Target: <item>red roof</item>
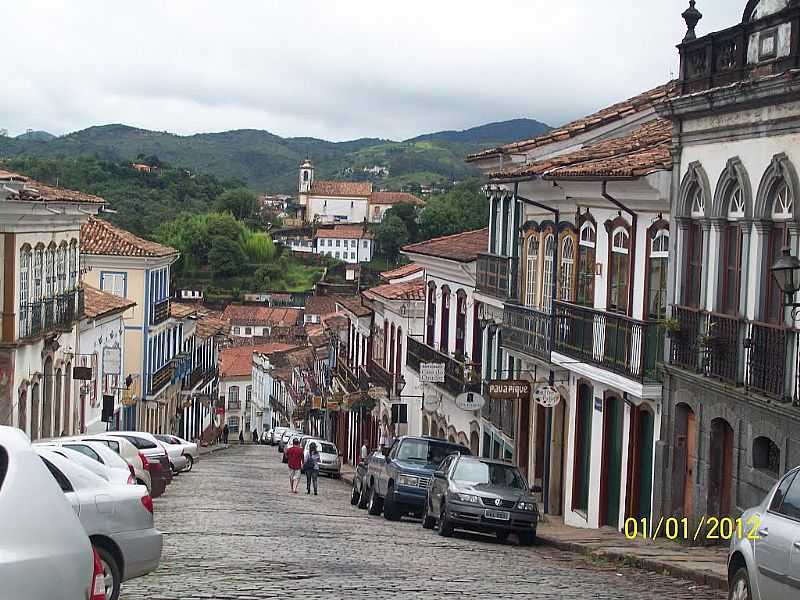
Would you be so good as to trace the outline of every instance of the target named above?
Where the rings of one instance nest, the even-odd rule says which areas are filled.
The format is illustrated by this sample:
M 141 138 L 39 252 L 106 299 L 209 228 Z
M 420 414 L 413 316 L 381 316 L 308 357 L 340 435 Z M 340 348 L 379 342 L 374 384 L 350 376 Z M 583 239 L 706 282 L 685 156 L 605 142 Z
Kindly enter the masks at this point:
M 362 225 L 336 225 L 333 229 L 319 228 L 315 235 L 315 239 L 319 238 L 348 239 L 373 239 L 374 235 L 370 231 L 366 231 Z
M 223 320 L 233 325 L 281 326 L 290 326 L 295 325 L 302 316 L 302 309 L 277 307 L 253 306 L 230 304 L 225 309 L 222 316 Z
M 93 204 L 105 204 L 104 199 L 97 196 L 63 188 L 51 186 L 31 179 L 18 173 L 0 169 L 0 181 L 17 182 L 23 182 L 23 186 L 19 191 L 15 191 L 12 196 L 15 200 L 47 202 L 63 202 Z
M 423 271 L 423 267 L 416 263 L 410 263 L 393 270 L 380 273 L 380 277 L 385 280 L 389 281 L 406 277 Z
M 417 300 L 421 301 L 425 299 L 425 282 L 420 279 L 415 281 L 393 284 L 387 284 L 366 290 L 365 294 L 372 294 L 388 300 Z
M 409 193 L 403 192 L 373 192 L 368 203 L 375 205 L 392 205 L 404 203 L 418 205 L 423 205 L 424 203 L 421 199 Z
M 246 377 L 251 375 L 252 371 L 252 357 L 254 353 L 263 353 L 268 355 L 276 352 L 280 352 L 292 349 L 295 347 L 288 344 L 276 342 L 262 344 L 225 348 L 220 353 L 220 378 L 233 377 Z
M 310 315 L 324 315 L 331 314 L 336 312 L 336 296 L 308 296 L 305 301 L 305 314 Z
M 136 303 L 125 298 L 121 297 L 102 291 L 87 284 L 84 284 L 84 314 L 87 319 L 96 319 L 108 315 L 116 313 L 120 313 L 136 305 Z
M 569 139 L 573 137 L 654 107 L 658 103 L 677 94 L 677 81 L 673 80 L 665 84 L 603 109 L 590 115 L 571 122 L 535 138 L 509 144 L 477 153 L 466 157 L 468 162 L 492 156 L 521 152 L 552 143 Z
M 81 228 L 80 241 L 81 253 L 91 255 L 121 256 L 132 257 L 163 257 L 177 255 L 178 251 L 173 248 L 141 238 L 127 231 L 95 217 L 91 217 Z
M 314 181 L 311 186 L 311 195 L 350 197 L 369 197 L 373 191 L 372 184 L 368 182 L 332 181 Z
M 404 252 L 436 257 L 461 262 L 471 262 L 477 260 L 477 255 L 487 251 L 489 239 L 489 228 L 471 231 L 433 239 L 403 247 Z

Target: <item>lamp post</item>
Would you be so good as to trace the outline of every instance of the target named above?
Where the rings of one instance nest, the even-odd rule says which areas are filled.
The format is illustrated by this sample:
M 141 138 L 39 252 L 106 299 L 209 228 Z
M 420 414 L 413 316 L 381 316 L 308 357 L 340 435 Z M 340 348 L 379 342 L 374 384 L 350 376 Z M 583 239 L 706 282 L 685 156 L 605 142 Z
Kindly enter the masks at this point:
M 800 303 L 794 301 L 794 297 L 800 289 L 800 258 L 791 255 L 789 247 L 784 247 L 781 256 L 770 269 L 776 282 L 784 297 L 783 306 L 791 308 L 792 319 L 797 320 L 800 313 Z

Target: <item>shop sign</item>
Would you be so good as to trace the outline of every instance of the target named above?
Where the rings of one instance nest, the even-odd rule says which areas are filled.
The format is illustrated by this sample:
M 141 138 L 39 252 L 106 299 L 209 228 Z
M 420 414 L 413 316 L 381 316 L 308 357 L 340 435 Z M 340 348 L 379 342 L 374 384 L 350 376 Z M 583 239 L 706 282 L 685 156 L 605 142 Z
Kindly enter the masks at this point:
M 322 407 L 322 397 L 320 396 L 313 396 L 312 403 L 312 409 L 316 410 L 320 410 Z
M 555 407 L 561 401 L 561 395 L 559 391 L 551 386 L 545 385 L 536 389 L 533 396 L 534 401 L 544 407 L 548 408 Z
M 485 403 L 485 399 L 479 394 L 472 392 L 466 392 L 456 396 L 455 403 L 457 407 L 465 411 L 477 411 L 484 407 Z
M 530 381 L 520 380 L 498 380 L 489 382 L 488 389 L 488 394 L 490 399 L 495 400 L 522 400 L 530 398 L 532 386 Z
M 445 367 L 444 363 L 420 363 L 419 374 L 419 380 L 423 383 L 445 383 Z

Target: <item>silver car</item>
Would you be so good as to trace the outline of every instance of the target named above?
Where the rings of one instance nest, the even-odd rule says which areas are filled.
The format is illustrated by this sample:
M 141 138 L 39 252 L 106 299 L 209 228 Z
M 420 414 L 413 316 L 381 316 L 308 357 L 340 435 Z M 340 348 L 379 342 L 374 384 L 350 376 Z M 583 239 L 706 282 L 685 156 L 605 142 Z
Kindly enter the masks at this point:
M 87 468 L 111 483 L 118 484 L 136 484 L 135 477 L 129 464 L 108 447 L 98 442 L 91 442 L 64 440 L 55 440 L 46 442 L 35 442 L 34 447 L 46 447 L 63 451 L 66 457 Z
M 107 600 L 118 600 L 122 582 L 148 573 L 156 569 L 159 563 L 162 549 L 162 534 L 154 528 L 153 515 L 153 503 L 144 486 L 134 485 L 119 486 L 111 484 L 49 448 L 37 447 L 37 451 L 71 504 L 92 544 L 99 555 L 103 568 Z
M 200 456 L 198 445 L 177 436 L 168 434 L 161 434 L 155 436 L 165 447 L 172 461 L 174 455 L 178 454 L 183 457 L 180 461 L 183 465 L 181 471 L 188 472 L 192 470 L 194 464 L 198 461 Z M 173 465 L 177 466 L 177 463 L 173 461 Z
M 69 438 L 70 439 L 83 440 L 102 444 L 112 450 L 130 466 L 137 484 L 146 486 L 149 492 L 153 496 L 151 476 L 149 470 L 145 466 L 143 456 L 135 446 L 127 440 L 122 438 L 102 437 L 88 436 Z
M 786 600 L 800 597 L 800 468 L 796 468 L 784 476 L 773 488 L 761 504 L 744 512 L 741 518 L 741 527 L 737 527 L 731 540 L 728 564 L 729 598 L 737 600 Z
M 341 475 L 341 459 L 338 450 L 334 444 L 324 440 L 310 438 L 303 441 L 304 455 L 307 457 L 309 453 L 310 444 L 314 443 L 320 456 L 319 470 L 320 474 L 325 474 L 338 479 Z
M 88 537 L 72 509 L 23 432 L 19 429 L 0 426 L 0 515 L 3 515 L 2 544 L 3 550 L 0 554 L 0 577 L 3 597 L 18 600 L 71 600 L 87 598 L 93 575 L 93 553 Z

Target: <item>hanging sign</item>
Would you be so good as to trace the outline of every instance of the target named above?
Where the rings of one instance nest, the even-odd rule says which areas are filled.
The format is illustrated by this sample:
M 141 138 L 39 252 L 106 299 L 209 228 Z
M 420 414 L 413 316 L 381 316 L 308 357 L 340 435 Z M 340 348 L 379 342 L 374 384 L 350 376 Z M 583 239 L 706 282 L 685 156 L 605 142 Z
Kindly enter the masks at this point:
M 426 396 L 423 400 L 423 408 L 427 411 L 432 412 L 438 409 L 441 404 L 441 398 L 436 395 Z
M 479 394 L 471 392 L 466 392 L 456 396 L 455 403 L 457 407 L 465 411 L 473 411 L 480 410 L 485 404 L 485 399 Z
M 544 385 L 537 388 L 534 392 L 533 397 L 534 401 L 544 407 L 548 408 L 556 406 L 561 401 L 561 395 L 558 390 L 548 385 Z
M 489 382 L 488 389 L 488 394 L 490 399 L 495 400 L 510 400 L 527 399 L 531 397 L 532 385 L 530 381 L 520 380 L 498 380 Z
M 119 375 L 121 372 L 121 349 L 117 347 L 108 347 L 103 349 L 103 372 L 107 375 Z
M 420 363 L 419 370 L 419 380 L 423 383 L 445 383 L 445 367 L 444 363 Z
M 312 400 L 312 409 L 317 410 L 321 409 L 322 407 L 322 397 L 320 396 L 314 396 Z
M 388 393 L 386 388 L 379 386 L 375 386 L 370 388 L 367 392 L 367 394 L 371 399 L 376 400 L 380 400 L 388 397 Z
M 73 368 L 73 372 L 72 376 L 73 380 L 79 380 L 88 381 L 92 380 L 92 367 L 87 367 L 75 366 Z

